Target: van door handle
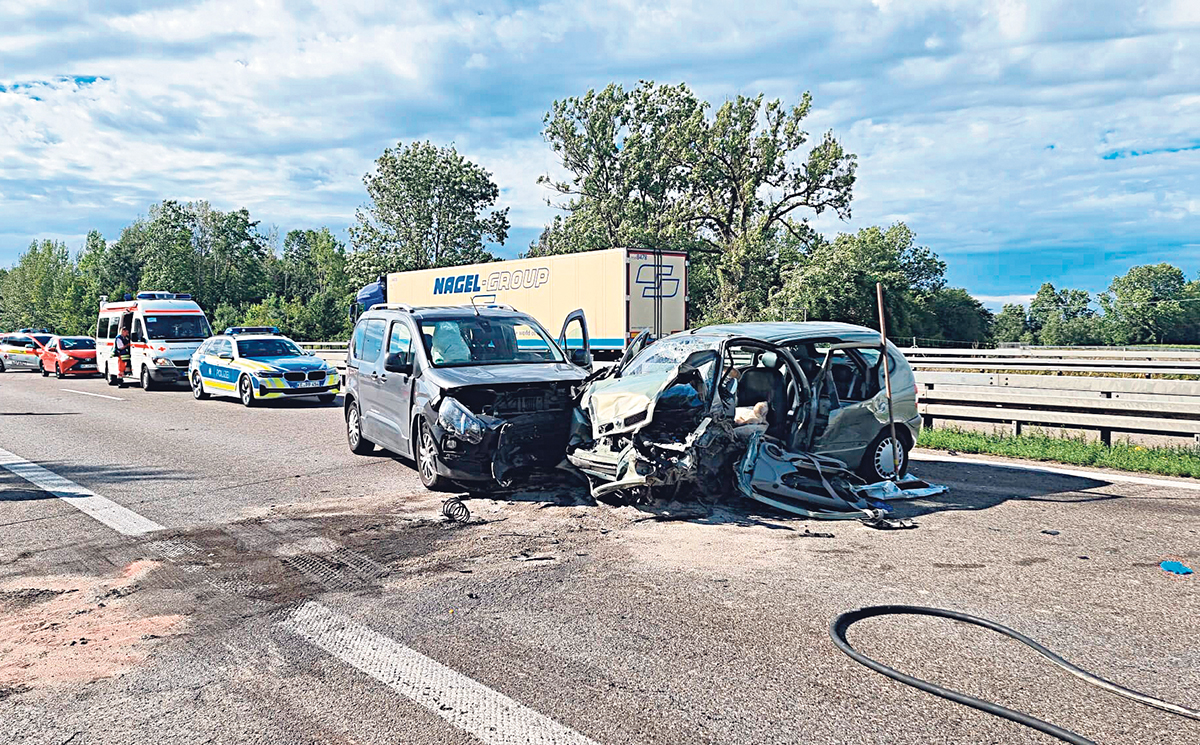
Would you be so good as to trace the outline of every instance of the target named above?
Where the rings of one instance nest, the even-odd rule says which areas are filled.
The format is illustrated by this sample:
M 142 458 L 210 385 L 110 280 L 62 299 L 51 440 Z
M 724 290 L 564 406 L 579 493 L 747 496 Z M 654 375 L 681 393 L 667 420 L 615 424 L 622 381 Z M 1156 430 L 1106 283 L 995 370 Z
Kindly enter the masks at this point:
M 377 371 L 372 371 L 371 375 L 372 379 L 378 379 L 379 376 Z
M 387 378 L 386 374 L 384 374 L 379 376 L 379 381 L 382 382 L 386 382 Z

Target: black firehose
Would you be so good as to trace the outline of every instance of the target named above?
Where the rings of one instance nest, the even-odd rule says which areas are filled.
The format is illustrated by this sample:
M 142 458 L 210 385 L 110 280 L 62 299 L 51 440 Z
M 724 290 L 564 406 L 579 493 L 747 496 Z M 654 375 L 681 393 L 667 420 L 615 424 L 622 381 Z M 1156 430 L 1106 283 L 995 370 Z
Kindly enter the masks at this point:
M 852 647 L 846 637 L 849 627 L 860 620 L 889 615 L 919 615 L 945 618 L 982 627 L 1005 635 L 1033 649 L 1056 665 L 1088 683 L 1128 699 L 1184 717 L 1200 721 L 1200 711 L 1162 700 L 1103 679 L 1068 662 L 1034 640 L 1010 628 L 990 620 L 947 609 L 905 605 L 880 605 L 861 608 L 839 614 L 830 624 L 829 633 L 836 646 L 855 661 L 877 672 L 902 683 L 941 697 L 1035 729 L 1063 741 L 1077 745 L 1096 745 L 1092 741 L 1078 734 L 1020 712 L 957 692 L 898 671 L 866 656 Z

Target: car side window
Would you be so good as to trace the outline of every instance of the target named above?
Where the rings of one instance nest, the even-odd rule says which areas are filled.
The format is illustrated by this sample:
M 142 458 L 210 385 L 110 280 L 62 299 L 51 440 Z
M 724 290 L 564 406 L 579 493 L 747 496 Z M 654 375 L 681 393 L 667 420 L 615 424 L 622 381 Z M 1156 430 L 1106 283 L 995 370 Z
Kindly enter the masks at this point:
M 221 339 L 216 341 L 211 353 L 219 357 L 223 356 L 232 357 L 232 345 L 228 339 Z
M 350 361 L 356 361 L 360 359 L 361 352 L 365 333 L 366 324 L 366 320 L 360 320 L 355 329 L 352 337 L 349 352 Z
M 382 319 L 371 319 L 365 322 L 361 349 L 359 357 L 363 362 L 372 363 L 378 360 L 383 347 L 386 322 Z
M 145 334 L 143 328 L 143 322 L 141 318 L 136 318 L 131 333 L 131 342 L 145 342 Z
M 387 350 L 388 356 L 396 353 L 400 353 L 400 360 L 402 364 L 413 364 L 412 334 L 406 323 L 400 319 L 392 323 Z

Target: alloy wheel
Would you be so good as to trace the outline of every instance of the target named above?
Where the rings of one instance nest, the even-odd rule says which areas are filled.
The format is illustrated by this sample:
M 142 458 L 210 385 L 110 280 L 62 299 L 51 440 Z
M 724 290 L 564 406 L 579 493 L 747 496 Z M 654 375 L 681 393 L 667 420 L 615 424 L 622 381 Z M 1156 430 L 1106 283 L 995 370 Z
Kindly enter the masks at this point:
M 889 436 L 880 440 L 873 453 L 873 461 L 876 474 L 884 479 L 892 479 L 896 478 L 898 466 L 899 472 L 903 472 L 905 463 L 906 454 L 902 446 L 897 448 L 897 442 Z

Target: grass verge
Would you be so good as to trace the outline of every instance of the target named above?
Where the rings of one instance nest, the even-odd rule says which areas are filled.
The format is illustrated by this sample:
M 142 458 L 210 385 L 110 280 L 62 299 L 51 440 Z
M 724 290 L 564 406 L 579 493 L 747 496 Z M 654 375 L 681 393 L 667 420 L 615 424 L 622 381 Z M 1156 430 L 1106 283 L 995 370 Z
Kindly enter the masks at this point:
M 1079 438 L 1063 438 L 1034 433 L 1015 436 L 994 435 L 951 428 L 930 429 L 922 429 L 918 442 L 919 447 L 941 450 L 953 450 L 961 453 L 984 454 L 1076 465 L 1090 466 L 1142 473 L 1200 478 L 1200 447 L 1151 447 L 1120 443 L 1109 446 Z

